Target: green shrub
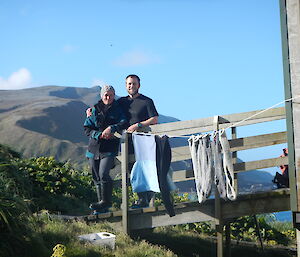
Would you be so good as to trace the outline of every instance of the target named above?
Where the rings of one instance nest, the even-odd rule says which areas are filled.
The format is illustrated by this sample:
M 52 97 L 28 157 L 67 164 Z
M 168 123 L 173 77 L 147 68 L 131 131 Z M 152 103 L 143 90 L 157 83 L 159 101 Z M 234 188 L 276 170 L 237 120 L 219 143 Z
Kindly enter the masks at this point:
M 86 206 L 93 200 L 94 194 L 91 184 L 91 179 L 89 175 L 75 169 L 68 163 L 62 163 L 58 162 L 52 157 L 40 157 L 38 158 L 24 159 L 15 161 L 15 165 L 18 169 L 25 177 L 28 176 L 31 184 L 31 196 L 34 204 L 33 209 L 35 211 L 42 209 L 64 213 L 69 213 L 73 211 L 72 205 L 75 208 L 80 208 L 80 206 Z

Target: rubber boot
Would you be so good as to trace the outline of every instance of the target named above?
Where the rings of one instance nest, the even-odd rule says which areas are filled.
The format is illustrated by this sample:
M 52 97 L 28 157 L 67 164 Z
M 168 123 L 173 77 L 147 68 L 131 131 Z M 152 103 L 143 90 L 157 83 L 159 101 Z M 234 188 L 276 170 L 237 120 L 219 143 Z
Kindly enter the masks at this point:
M 96 192 L 97 196 L 97 202 L 93 203 L 90 204 L 89 208 L 93 210 L 95 209 L 97 205 L 101 202 L 102 199 L 101 186 L 102 185 L 98 184 L 95 183 Z
M 101 191 L 100 189 L 101 195 L 101 201 L 97 203 L 93 204 L 93 206 L 91 206 L 94 211 L 93 215 L 94 214 L 108 212 L 108 210 L 112 205 L 111 201 L 112 197 L 112 182 L 110 181 L 106 182 L 102 182 L 100 183 Z
M 147 199 L 150 207 L 153 207 L 154 206 L 155 194 L 153 191 L 148 191 L 146 192 L 147 196 Z
M 147 192 L 138 192 L 137 194 L 139 198 L 139 200 L 138 200 L 133 204 L 131 208 L 134 209 L 138 208 L 142 208 L 149 207 L 149 204 Z

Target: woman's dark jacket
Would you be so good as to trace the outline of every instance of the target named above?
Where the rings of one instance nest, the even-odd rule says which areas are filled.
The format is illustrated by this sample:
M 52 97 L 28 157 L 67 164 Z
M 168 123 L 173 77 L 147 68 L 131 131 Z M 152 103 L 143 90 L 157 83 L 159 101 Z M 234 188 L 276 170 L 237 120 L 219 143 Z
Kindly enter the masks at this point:
M 115 155 L 118 153 L 119 147 L 119 139 L 114 137 L 110 139 L 101 139 L 100 137 L 103 131 L 109 126 L 111 127 L 111 133 L 117 132 L 122 133 L 122 130 L 128 126 L 126 118 L 122 110 L 120 105 L 115 101 L 110 105 L 106 105 L 100 100 L 92 109 L 92 115 L 86 118 L 84 125 L 84 130 L 86 135 L 89 136 L 89 140 L 88 149 L 86 153 L 86 157 L 94 159 L 99 159 L 101 153 L 111 153 Z

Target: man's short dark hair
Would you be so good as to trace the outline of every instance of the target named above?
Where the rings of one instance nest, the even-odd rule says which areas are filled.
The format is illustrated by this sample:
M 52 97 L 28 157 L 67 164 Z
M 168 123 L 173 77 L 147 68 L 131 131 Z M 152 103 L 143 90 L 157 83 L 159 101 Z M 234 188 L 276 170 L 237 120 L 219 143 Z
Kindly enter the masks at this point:
M 131 74 L 127 76 L 125 80 L 127 80 L 130 76 L 132 78 L 133 77 L 137 79 L 139 84 L 140 84 L 140 80 L 139 76 L 138 76 L 134 74 Z

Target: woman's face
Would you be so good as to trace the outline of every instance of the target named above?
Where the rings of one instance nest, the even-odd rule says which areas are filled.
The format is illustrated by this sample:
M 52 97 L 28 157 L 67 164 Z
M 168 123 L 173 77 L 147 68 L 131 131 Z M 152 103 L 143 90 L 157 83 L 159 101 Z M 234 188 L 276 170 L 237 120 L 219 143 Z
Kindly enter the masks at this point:
M 102 99 L 102 100 L 105 105 L 109 105 L 112 104 L 112 103 L 114 100 L 115 95 L 113 91 L 108 91 L 104 93 L 101 99 Z

